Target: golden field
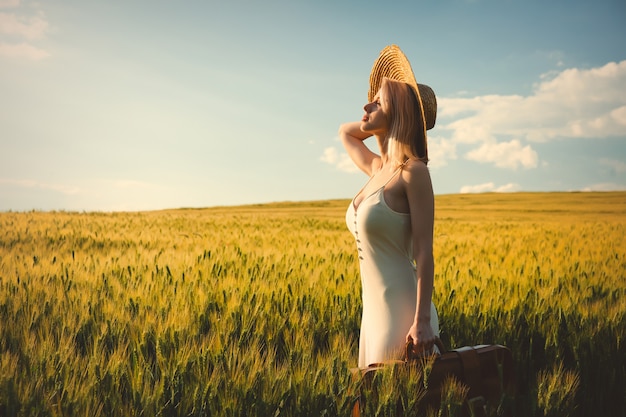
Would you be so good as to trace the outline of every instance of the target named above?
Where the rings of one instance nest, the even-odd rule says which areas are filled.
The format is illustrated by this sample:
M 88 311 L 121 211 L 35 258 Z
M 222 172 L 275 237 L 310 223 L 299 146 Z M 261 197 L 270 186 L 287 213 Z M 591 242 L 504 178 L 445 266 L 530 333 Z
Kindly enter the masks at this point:
M 360 388 L 349 370 L 356 365 L 360 312 L 360 285 L 354 240 L 345 227 L 344 214 L 349 200 L 121 213 L 34 212 L 0 212 L 0 416 L 136 415 L 151 416 L 347 416 Z M 450 347 L 487 343 L 510 346 L 515 359 L 518 389 L 515 405 L 516 415 L 626 416 L 626 192 L 606 193 L 538 193 L 441 195 L 436 197 L 435 249 L 435 302 L 439 311 L 443 342 Z M 384 401 L 393 402 L 398 398 L 380 398 L 380 406 L 369 414 L 394 415 Z

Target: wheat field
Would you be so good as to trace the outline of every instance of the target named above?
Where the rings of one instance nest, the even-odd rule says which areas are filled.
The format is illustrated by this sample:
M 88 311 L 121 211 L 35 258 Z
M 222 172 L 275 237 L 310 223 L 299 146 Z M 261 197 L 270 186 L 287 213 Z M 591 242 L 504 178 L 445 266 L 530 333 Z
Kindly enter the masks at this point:
M 361 387 L 350 371 L 356 365 L 361 303 L 355 244 L 343 221 L 348 200 L 321 201 L 124 213 L 72 212 L 0 212 L 0 416 L 348 416 Z M 626 416 L 626 192 L 605 193 L 531 193 L 451 195 L 436 196 L 434 300 L 439 310 L 442 340 L 449 347 L 489 343 L 510 346 L 515 359 L 518 391 L 512 406 L 518 416 Z M 382 396 L 368 415 L 393 415 L 398 395 L 411 395 L 404 390 Z M 449 408 L 431 411 L 430 415 L 453 415 Z

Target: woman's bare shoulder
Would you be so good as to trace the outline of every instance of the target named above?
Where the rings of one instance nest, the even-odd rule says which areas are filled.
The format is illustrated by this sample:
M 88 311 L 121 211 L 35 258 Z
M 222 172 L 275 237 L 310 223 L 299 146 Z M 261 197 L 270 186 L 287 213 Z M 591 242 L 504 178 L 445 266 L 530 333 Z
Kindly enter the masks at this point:
M 403 171 L 407 177 L 420 177 L 425 176 L 430 177 L 429 170 L 427 166 L 423 161 L 419 160 L 409 160 L 405 163 Z
M 407 188 L 407 195 L 413 191 L 424 192 L 432 192 L 432 183 L 429 170 L 427 166 L 423 161 L 417 160 L 409 160 L 405 165 L 402 171 L 401 176 Z

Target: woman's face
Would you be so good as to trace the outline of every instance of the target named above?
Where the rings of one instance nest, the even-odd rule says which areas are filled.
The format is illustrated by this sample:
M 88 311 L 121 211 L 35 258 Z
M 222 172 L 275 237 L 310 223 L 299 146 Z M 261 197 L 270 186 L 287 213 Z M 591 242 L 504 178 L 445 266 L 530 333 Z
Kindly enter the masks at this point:
M 384 91 L 381 89 L 375 96 L 372 102 L 368 103 L 364 106 L 365 113 L 362 119 L 361 128 L 362 132 L 370 133 L 374 135 L 380 135 L 385 136 L 388 129 L 388 116 L 385 110 L 388 107 L 384 105 L 386 103 Z

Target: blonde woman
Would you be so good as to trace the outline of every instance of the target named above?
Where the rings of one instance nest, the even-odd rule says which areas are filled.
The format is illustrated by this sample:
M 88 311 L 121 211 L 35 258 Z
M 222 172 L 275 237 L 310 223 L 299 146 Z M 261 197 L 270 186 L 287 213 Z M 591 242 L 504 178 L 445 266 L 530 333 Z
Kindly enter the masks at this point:
M 370 178 L 350 203 L 346 215 L 346 222 L 356 241 L 361 275 L 363 307 L 359 346 L 359 367 L 389 359 L 402 359 L 406 343 L 411 343 L 412 349 L 417 354 L 432 351 L 439 329 L 437 313 L 432 300 L 434 271 L 433 248 L 434 198 L 431 180 L 427 166 L 428 160 L 426 131 L 434 126 L 436 111 L 436 97 L 429 87 L 416 83 L 409 62 L 397 46 L 391 45 L 383 50 L 375 63 L 370 76 L 369 102 L 364 107 L 364 115 L 361 121 L 341 125 L 339 135 L 346 150 L 353 162 Z M 380 154 L 373 152 L 363 142 L 370 137 L 375 137 Z

